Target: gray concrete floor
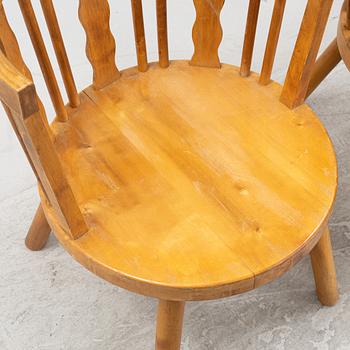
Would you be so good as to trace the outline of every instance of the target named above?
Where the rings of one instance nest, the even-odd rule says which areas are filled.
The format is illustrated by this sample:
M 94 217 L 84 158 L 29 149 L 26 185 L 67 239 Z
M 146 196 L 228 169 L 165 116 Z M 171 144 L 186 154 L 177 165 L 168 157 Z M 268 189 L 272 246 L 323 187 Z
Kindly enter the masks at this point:
M 52 236 L 43 252 L 32 253 L 24 247 L 23 241 L 38 203 L 35 180 L 5 117 L 1 111 L 0 123 L 0 350 L 108 350 L 125 349 L 140 350 L 153 348 L 156 301 L 130 293 L 109 284 L 86 271 L 67 254 Z M 183 343 L 183 350 L 280 349 L 350 349 L 350 113 L 350 75 L 341 63 L 308 101 L 321 118 L 334 143 L 339 162 L 339 193 L 330 226 L 331 230 L 341 296 L 338 304 L 332 308 L 322 307 L 316 299 L 309 259 L 305 259 L 280 279 L 249 293 L 217 301 L 189 303 L 186 310 Z M 79 88 L 85 87 L 91 79 L 91 70 L 83 54 L 85 38 L 76 18 L 77 0 L 59 3 L 58 14 L 64 26 L 63 34 L 67 39 L 67 46 Z M 187 0 L 169 2 L 170 42 L 174 58 L 189 57 L 192 51 L 190 32 L 194 16 L 192 2 Z M 239 62 L 246 2 L 227 1 L 222 18 L 226 33 L 220 51 L 221 59 L 226 63 Z M 112 2 L 112 27 L 115 32 L 124 33 L 118 37 L 118 63 L 123 67 L 135 64 L 129 1 Z M 273 77 L 282 82 L 305 1 L 296 0 L 288 2 L 286 18 Z M 52 116 L 52 108 L 21 20 L 16 2 L 4 1 L 28 62 L 34 74 L 38 90 L 49 112 Z M 262 15 L 259 26 L 265 29 L 258 31 L 254 69 L 259 70 L 266 35 L 266 25 L 274 2 L 262 1 Z M 145 14 L 148 19 L 149 56 L 156 59 L 154 4 L 153 0 L 146 3 Z M 341 0 L 335 0 L 324 41 L 323 48 L 335 35 Z M 43 23 L 41 13 L 38 22 Z M 32 1 L 37 8 L 38 1 Z

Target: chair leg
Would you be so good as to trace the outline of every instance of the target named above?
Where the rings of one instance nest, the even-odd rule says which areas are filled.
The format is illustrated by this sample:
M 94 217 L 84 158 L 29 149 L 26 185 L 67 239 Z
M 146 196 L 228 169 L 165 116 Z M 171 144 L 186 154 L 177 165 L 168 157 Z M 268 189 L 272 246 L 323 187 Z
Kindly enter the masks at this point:
M 335 38 L 322 54 L 317 60 L 314 65 L 314 66 L 309 84 L 307 94 L 307 98 L 319 85 L 338 64 L 341 60 L 341 56 L 338 48 L 337 39 Z
M 28 249 L 34 251 L 38 251 L 42 249 L 46 244 L 49 236 L 51 232 L 51 229 L 48 223 L 41 205 L 40 205 L 37 210 L 32 223 L 26 237 L 25 243 Z
M 157 326 L 156 341 L 156 350 L 180 350 L 182 332 L 184 311 L 185 303 L 178 301 L 170 301 L 160 300 L 158 308 Z
M 335 305 L 339 297 L 337 285 L 336 274 L 333 256 L 331 243 L 329 231 L 328 227 L 327 227 L 319 241 L 314 248 L 310 253 L 311 257 L 312 266 L 314 274 L 316 289 L 319 301 L 324 305 L 329 306 Z

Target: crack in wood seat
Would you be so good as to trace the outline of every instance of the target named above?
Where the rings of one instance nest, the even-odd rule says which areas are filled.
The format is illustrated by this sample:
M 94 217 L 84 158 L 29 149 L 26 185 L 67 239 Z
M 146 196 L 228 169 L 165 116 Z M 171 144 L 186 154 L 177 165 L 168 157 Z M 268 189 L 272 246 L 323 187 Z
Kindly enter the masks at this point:
M 324 128 L 312 110 L 304 105 L 292 111 L 279 102 L 280 87 L 276 82 L 265 87 L 258 86 L 256 74 L 243 80 L 234 66 L 224 65 L 221 70 L 193 67 L 184 61 L 175 61 L 165 70 L 154 64 L 146 73 L 140 73 L 134 68 L 124 71 L 120 79 L 102 91 L 87 88 L 81 96 L 81 106 L 69 114 L 69 121 L 65 123 L 55 122 L 52 126 L 58 152 L 63 162 L 64 168 L 90 231 L 77 240 L 73 240 L 60 228 L 54 213 L 48 206 L 44 207 L 59 239 L 70 253 L 89 269 L 116 284 L 150 296 L 198 300 L 230 295 L 254 288 L 278 276 L 311 250 L 319 238 L 333 203 L 337 185 L 336 161 L 331 143 Z

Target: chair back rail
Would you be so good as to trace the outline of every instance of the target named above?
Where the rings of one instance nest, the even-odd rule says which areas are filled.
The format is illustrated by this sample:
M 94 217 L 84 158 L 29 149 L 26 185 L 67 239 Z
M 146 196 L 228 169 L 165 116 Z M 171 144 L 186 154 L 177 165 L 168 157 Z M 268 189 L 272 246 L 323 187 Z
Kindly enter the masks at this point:
M 86 52 L 93 69 L 93 85 L 95 89 L 102 89 L 119 78 L 120 74 L 115 62 L 116 48 L 115 40 L 111 31 L 109 23 L 110 19 L 110 10 L 108 0 L 79 0 L 79 17 L 86 34 L 87 41 L 86 46 Z
M 292 109 L 302 103 L 306 97 L 306 92 L 310 77 L 310 70 L 314 64 L 330 9 L 333 0 L 308 0 L 307 5 L 293 55 L 286 78 L 281 101 Z M 79 17 L 86 33 L 86 52 L 93 69 L 93 86 L 97 89 L 103 88 L 119 78 L 120 74 L 115 62 L 116 48 L 115 40 L 110 28 L 110 9 L 108 0 L 79 0 Z M 193 29 L 194 54 L 189 64 L 197 66 L 221 68 L 218 52 L 223 33 L 220 21 L 220 14 L 223 8 L 225 0 L 193 0 L 196 12 L 196 18 Z M 63 121 L 66 117 L 63 103 L 31 4 L 29 0 L 19 0 L 40 63 L 57 113 Z M 78 96 L 53 5 L 52 0 L 41 0 L 41 2 L 71 105 L 78 105 Z M 259 83 L 266 86 L 270 81 L 285 8 L 286 0 L 275 0 L 274 8 L 260 76 Z M 240 69 L 240 74 L 244 77 L 249 76 L 251 68 L 253 53 L 261 0 L 250 0 L 248 10 Z M 148 69 L 146 42 L 142 4 L 142 0 L 130 0 L 132 10 L 138 66 L 139 71 L 144 72 Z M 169 64 L 167 16 L 167 0 L 156 0 L 159 61 L 160 66 L 166 68 Z
M 41 0 L 41 5 L 54 49 L 61 73 L 67 94 L 69 102 L 71 107 L 74 108 L 78 107 L 80 103 L 80 99 L 77 90 L 70 64 L 66 51 L 60 28 L 54 7 L 52 0 Z
M 157 22 L 158 43 L 159 59 L 159 63 L 160 67 L 165 68 L 169 67 L 169 52 L 168 45 L 167 10 L 167 0 L 156 0 Z
M 134 29 L 135 39 L 136 50 L 137 54 L 138 68 L 140 72 L 145 72 L 148 68 L 147 53 L 144 24 L 142 4 L 142 0 L 131 0 Z

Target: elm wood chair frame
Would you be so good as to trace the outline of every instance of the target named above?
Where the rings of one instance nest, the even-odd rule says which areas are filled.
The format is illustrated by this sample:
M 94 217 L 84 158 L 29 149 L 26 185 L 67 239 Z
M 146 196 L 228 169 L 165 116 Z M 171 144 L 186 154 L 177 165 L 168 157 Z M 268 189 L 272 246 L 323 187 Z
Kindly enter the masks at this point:
M 159 64 L 148 64 L 141 0 L 131 0 L 138 67 L 120 72 L 115 63 L 115 41 L 109 27 L 109 5 L 107 0 L 80 0 L 79 16 L 87 37 L 86 53 L 93 69 L 93 84 L 81 93 L 77 91 L 52 0 L 40 0 L 69 101 L 65 107 L 30 0 L 18 0 L 56 113 L 56 120 L 49 125 L 41 102 L 36 93 L 31 75 L 22 58 L 16 38 L 7 21 L 3 5 L 0 0 L 0 94 L 5 110 L 38 180 L 41 202 L 26 238 L 26 246 L 33 251 L 43 248 L 52 230 L 65 248 L 84 266 L 99 276 L 123 288 L 159 299 L 156 339 L 156 350 L 178 350 L 180 346 L 185 302 L 191 300 L 208 300 L 237 294 L 260 286 L 278 277 L 310 252 L 318 298 L 323 305 L 334 305 L 338 298 L 336 277 L 329 232 L 327 226 L 337 187 L 336 162 L 332 146 L 324 129 L 314 114 L 304 103 L 316 58 L 333 0 L 308 0 L 303 19 L 283 88 L 270 80 L 285 7 L 286 0 L 275 1 L 261 74 L 250 73 L 260 4 L 260 0 L 250 0 L 240 69 L 221 63 L 217 52 L 223 35 L 219 17 L 225 0 L 194 0 L 197 15 L 193 30 L 194 54 L 190 62 L 170 62 L 168 53 L 166 0 L 156 1 L 159 55 Z M 255 175 L 290 201 L 283 206 L 267 189 L 257 188 L 271 205 L 276 202 L 292 224 L 283 224 L 254 198 L 244 182 L 234 181 L 227 175 L 217 178 L 186 148 L 174 138 L 169 142 L 175 128 L 178 133 L 190 133 L 175 117 L 176 113 L 168 107 L 169 96 L 159 101 L 159 113 L 170 126 L 156 122 L 149 106 L 157 89 L 146 90 L 158 83 L 164 90 L 181 85 L 197 93 L 193 109 L 192 122 L 213 137 L 213 133 L 196 118 L 198 114 L 228 141 L 234 134 L 226 134 L 229 121 L 215 109 L 219 103 L 224 113 L 231 113 L 234 96 L 226 91 L 234 89 L 233 94 L 246 93 L 239 96 L 246 105 L 236 117 L 235 127 L 245 134 L 240 139 L 247 153 L 256 135 L 249 135 L 253 123 L 240 118 L 250 106 L 254 113 L 267 114 L 253 120 L 274 122 L 273 127 L 260 123 L 258 128 L 278 139 L 280 133 L 284 142 L 280 147 L 288 161 L 275 152 L 268 139 L 252 146 L 265 148 L 254 160 L 254 168 L 261 166 L 266 151 L 280 165 L 307 184 L 294 183 L 289 174 L 282 174 L 288 181 L 261 170 Z M 122 178 L 119 183 L 127 182 L 126 197 L 118 187 L 111 195 L 83 202 L 82 197 L 104 193 L 106 185 L 96 181 L 96 190 L 79 182 L 85 167 L 102 168 L 105 176 L 112 174 L 105 162 L 98 160 L 107 152 L 113 165 L 125 165 L 117 170 Z M 155 174 L 144 158 L 150 159 L 171 185 L 164 185 L 160 177 L 156 185 L 149 178 L 130 184 L 128 178 L 136 179 L 140 172 Z M 172 192 L 174 186 L 182 195 L 191 197 L 191 203 L 168 205 L 158 193 L 160 185 L 170 194 L 166 201 L 178 199 Z M 173 211 L 183 218 L 187 209 L 197 208 L 200 213 L 186 218 L 176 225 L 162 222 L 161 216 Z M 140 213 L 130 210 L 123 216 L 122 208 L 136 208 L 132 196 L 138 189 L 149 202 Z M 212 122 L 200 107 L 199 94 L 205 96 L 208 110 L 217 112 L 218 122 Z M 207 145 L 218 158 L 228 149 L 216 138 L 214 142 Z M 143 159 L 136 155 L 134 149 L 126 151 L 125 133 L 143 153 Z M 225 91 L 217 94 L 210 87 L 200 90 L 206 80 Z M 143 107 L 133 115 L 134 121 L 124 116 L 139 103 Z M 147 254 L 147 249 L 152 250 L 156 241 L 160 246 L 156 258 Z M 135 133 L 140 124 L 146 134 L 142 142 Z M 174 101 L 183 101 L 180 89 L 174 89 Z M 118 108 L 117 129 L 109 122 Z M 134 214 L 148 233 L 142 237 Z M 121 241 L 129 238 L 129 229 L 136 236 L 123 246 Z M 154 143 L 150 140 L 163 132 L 167 135 Z M 259 221 L 243 220 L 240 216 L 259 217 Z M 227 213 L 238 215 L 238 227 Z M 179 170 L 179 166 L 191 178 L 190 182 Z M 264 219 L 274 218 L 270 228 Z M 77 161 L 81 167 L 78 172 L 73 172 Z M 293 206 L 306 213 L 304 219 Z M 154 236 L 157 229 L 168 234 Z M 147 197 L 144 189 L 150 187 L 151 196 Z M 297 143 L 306 147 L 300 154 Z M 170 254 L 173 262 L 163 255 L 163 251 Z M 149 120 L 158 133 L 149 129 Z M 278 185 L 268 182 L 271 175 Z M 163 150 L 170 147 L 170 158 Z M 202 193 L 211 199 L 203 202 Z M 237 163 L 235 172 L 244 165 Z M 200 237 L 194 234 L 200 226 Z M 288 230 L 282 238 L 280 230 Z M 83 135 L 74 133 L 78 127 Z M 159 153 L 152 159 L 151 151 Z M 145 240 L 135 245 L 137 238 Z M 237 200 L 234 205 L 227 197 Z M 237 152 L 237 158 L 246 156 Z M 213 228 L 218 227 L 218 232 L 212 233 Z M 83 181 L 91 181 L 84 175 Z
M 337 35 L 317 60 L 313 68 L 311 77 L 307 93 L 307 97 L 312 93 L 339 63 L 342 59 L 349 72 L 350 70 L 350 0 L 345 0 L 341 9 L 339 18 Z

